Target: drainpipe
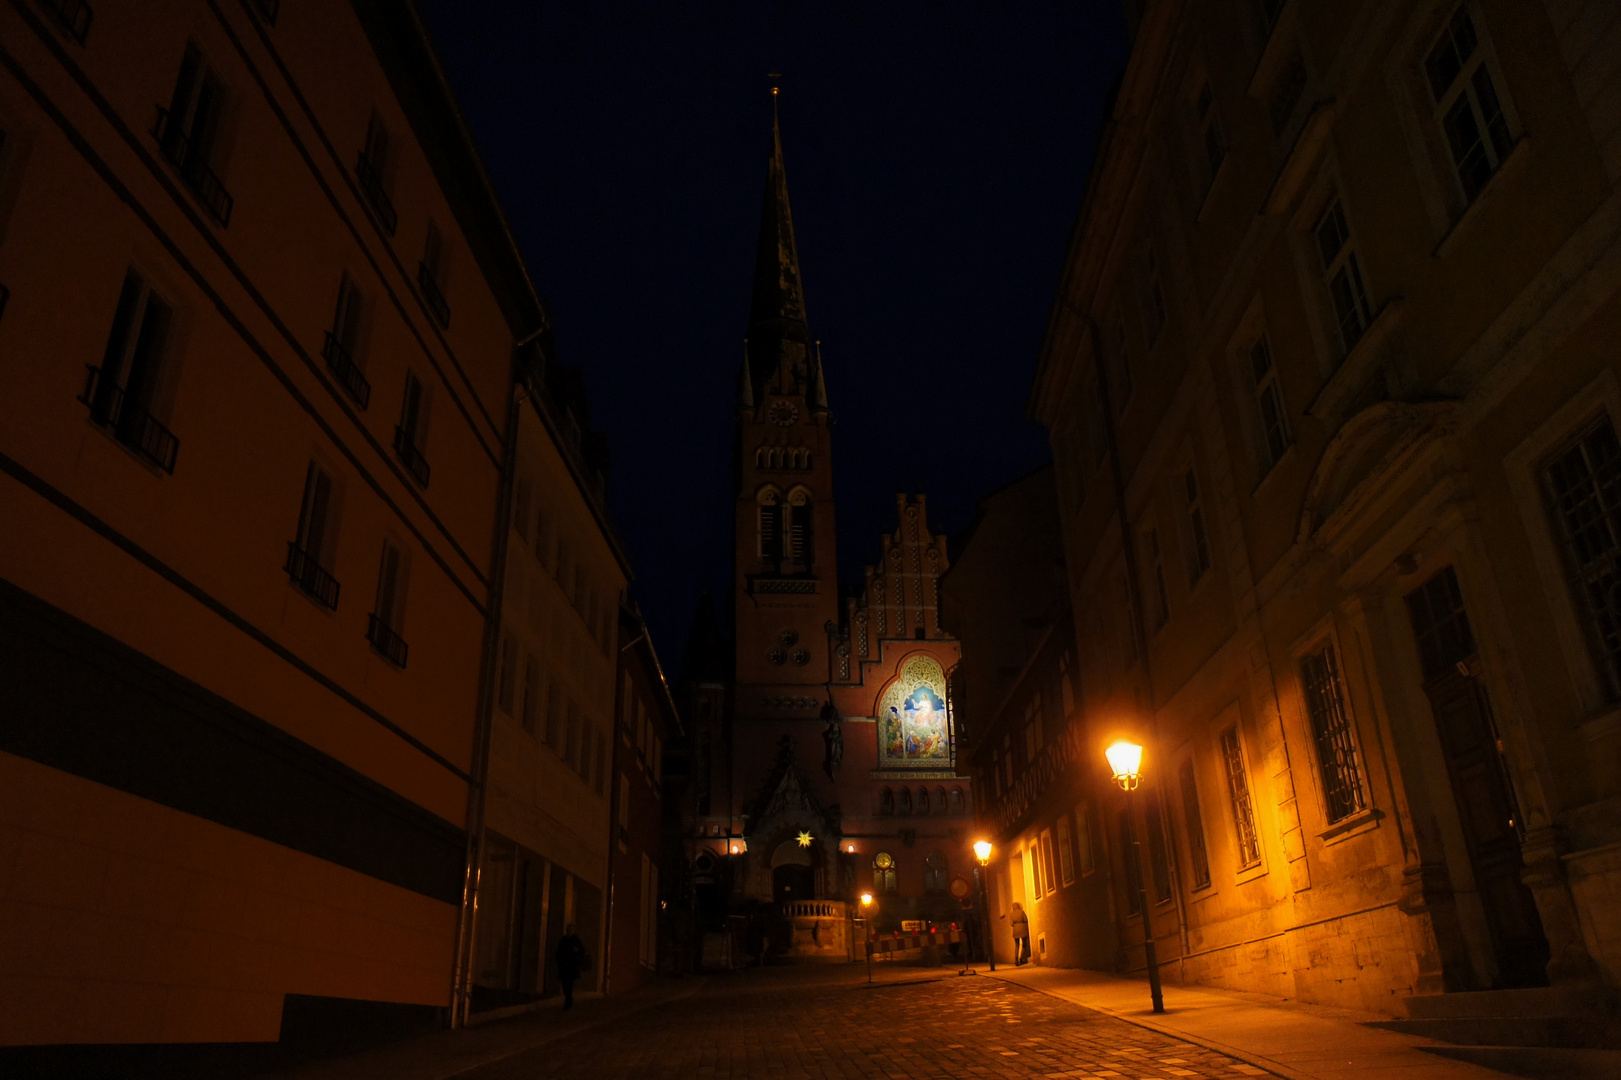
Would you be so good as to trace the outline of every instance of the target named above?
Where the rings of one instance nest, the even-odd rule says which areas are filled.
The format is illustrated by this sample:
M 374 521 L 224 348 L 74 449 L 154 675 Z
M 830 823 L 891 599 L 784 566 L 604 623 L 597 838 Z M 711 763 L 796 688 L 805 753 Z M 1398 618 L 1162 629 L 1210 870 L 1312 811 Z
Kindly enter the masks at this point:
M 501 470 L 498 487 L 496 528 L 492 546 L 491 579 L 482 652 L 468 795 L 463 892 L 458 914 L 452 977 L 451 1028 L 464 1027 L 470 1006 L 472 951 L 481 867 L 491 733 L 503 608 L 505 572 L 508 552 L 519 422 L 523 403 L 530 393 L 521 376 L 520 359 L 523 348 L 539 336 L 539 330 L 514 346 Z
M 1071 312 L 1085 319 L 1089 328 L 1103 416 L 1103 424 L 1113 489 L 1116 500 L 1128 586 L 1128 599 L 1133 617 L 1135 644 L 1144 677 L 1137 684 L 1140 711 L 1149 719 L 1149 742 L 1162 766 L 1150 794 L 1159 809 L 1161 837 L 1167 849 L 1167 868 L 1178 917 L 1179 941 L 1179 970 L 1183 970 L 1189 947 L 1188 929 L 1177 855 L 1170 828 L 1163 762 L 1157 754 L 1160 744 L 1153 690 L 1153 680 L 1134 536 L 1128 515 L 1126 489 L 1118 442 L 1106 360 L 1099 326 L 1092 314 L 1070 301 L 1065 301 Z

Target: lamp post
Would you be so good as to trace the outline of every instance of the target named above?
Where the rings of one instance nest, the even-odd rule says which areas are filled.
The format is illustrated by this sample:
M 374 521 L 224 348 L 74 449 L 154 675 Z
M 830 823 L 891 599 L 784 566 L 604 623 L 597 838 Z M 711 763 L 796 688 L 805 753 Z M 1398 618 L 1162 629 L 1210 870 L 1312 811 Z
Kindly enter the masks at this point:
M 975 876 L 978 895 L 975 902 L 980 905 L 982 929 L 990 972 L 996 972 L 996 966 L 989 917 L 988 888 L 985 878 L 985 872 L 993 850 L 992 844 L 985 840 L 979 840 L 972 845 L 976 861 Z
M 873 893 L 865 892 L 860 895 L 860 902 L 862 906 L 865 935 L 864 950 L 865 948 L 868 979 L 869 984 L 873 982 L 872 969 L 872 946 L 873 938 L 871 924 L 871 907 L 873 903 Z
M 1140 784 L 1143 746 L 1121 739 L 1108 747 L 1105 752 L 1115 782 L 1126 793 L 1128 818 L 1132 827 L 1132 857 L 1135 862 L 1139 908 L 1142 917 L 1147 968 L 1154 1014 L 1164 1012 L 1163 998 L 1150 910 L 1147 896 L 1140 841 L 1138 837 L 1133 794 Z

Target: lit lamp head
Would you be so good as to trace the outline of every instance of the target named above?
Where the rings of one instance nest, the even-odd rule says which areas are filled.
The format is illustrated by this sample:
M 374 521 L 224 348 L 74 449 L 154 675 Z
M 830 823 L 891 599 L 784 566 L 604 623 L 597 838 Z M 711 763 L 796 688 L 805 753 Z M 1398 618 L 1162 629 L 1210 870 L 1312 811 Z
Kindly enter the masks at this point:
M 873 901 L 873 895 L 869 892 L 865 892 L 860 895 L 860 901 L 864 908 L 871 905 Z
M 981 840 L 973 843 L 973 849 L 975 857 L 978 862 L 982 867 L 987 865 L 990 859 L 992 852 L 992 845 L 989 841 Z
M 1137 789 L 1140 779 L 1140 769 L 1143 749 L 1141 745 L 1125 740 L 1119 740 L 1106 749 L 1105 754 L 1111 768 L 1114 780 L 1123 790 L 1130 791 Z

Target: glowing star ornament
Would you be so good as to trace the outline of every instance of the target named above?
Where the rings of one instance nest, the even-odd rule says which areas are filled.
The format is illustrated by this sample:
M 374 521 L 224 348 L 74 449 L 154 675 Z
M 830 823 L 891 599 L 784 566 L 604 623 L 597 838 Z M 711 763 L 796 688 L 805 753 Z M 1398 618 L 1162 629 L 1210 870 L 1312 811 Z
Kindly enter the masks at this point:
M 813 841 L 812 835 L 807 831 L 801 830 L 798 835 L 797 840 L 798 845 L 802 848 L 806 848 L 810 847 Z

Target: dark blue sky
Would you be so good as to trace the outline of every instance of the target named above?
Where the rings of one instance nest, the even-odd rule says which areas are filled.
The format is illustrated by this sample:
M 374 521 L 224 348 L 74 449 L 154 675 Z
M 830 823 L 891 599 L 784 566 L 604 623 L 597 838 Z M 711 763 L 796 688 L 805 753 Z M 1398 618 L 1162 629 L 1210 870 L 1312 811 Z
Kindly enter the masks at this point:
M 745 329 L 769 138 L 768 72 L 779 72 L 785 158 L 812 333 L 822 339 L 833 416 L 841 578 L 851 582 L 877 555 L 880 531 L 894 529 L 894 493 L 926 491 L 935 531 L 957 532 L 970 522 L 976 500 L 1046 459 L 1044 433 L 1023 415 L 1031 374 L 1109 89 L 1124 63 L 1125 41 L 1119 0 L 844 3 L 612 0 L 420 0 L 421 9 L 556 327 L 560 359 L 583 368 L 595 426 L 608 433 L 614 458 L 610 502 L 638 578 L 634 586 L 668 669 L 678 670 L 693 609 L 704 586 L 723 601 L 730 583 L 732 402 Z

